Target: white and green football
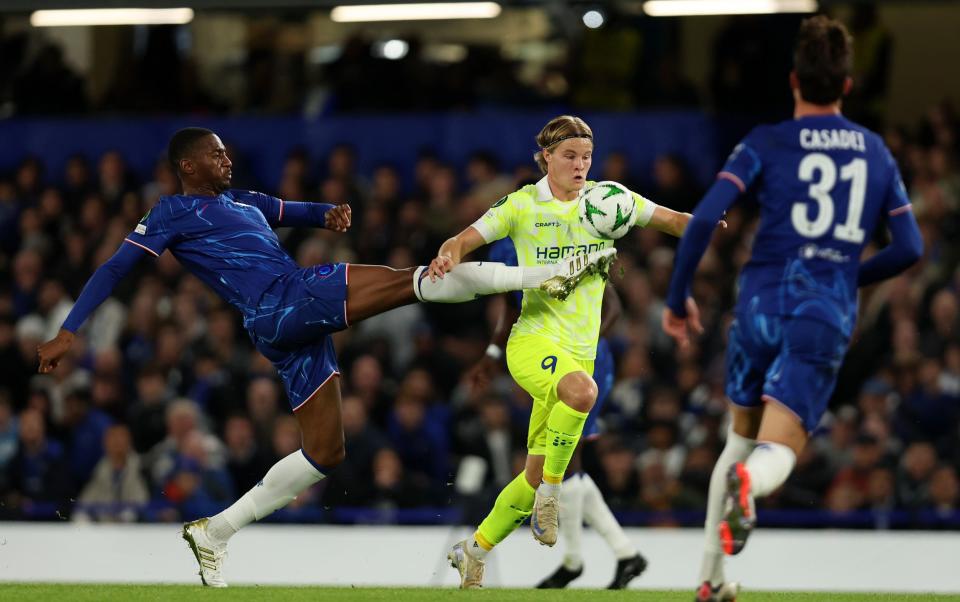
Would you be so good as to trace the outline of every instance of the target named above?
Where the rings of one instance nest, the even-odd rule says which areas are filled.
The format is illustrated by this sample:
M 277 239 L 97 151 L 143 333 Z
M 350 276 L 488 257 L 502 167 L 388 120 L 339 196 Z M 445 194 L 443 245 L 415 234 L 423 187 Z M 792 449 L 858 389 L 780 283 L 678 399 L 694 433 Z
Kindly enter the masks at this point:
M 601 181 L 584 191 L 579 200 L 578 212 L 580 224 L 592 235 L 598 238 L 611 239 L 618 239 L 627 233 L 635 222 L 637 207 L 632 193 L 622 185 L 613 181 Z

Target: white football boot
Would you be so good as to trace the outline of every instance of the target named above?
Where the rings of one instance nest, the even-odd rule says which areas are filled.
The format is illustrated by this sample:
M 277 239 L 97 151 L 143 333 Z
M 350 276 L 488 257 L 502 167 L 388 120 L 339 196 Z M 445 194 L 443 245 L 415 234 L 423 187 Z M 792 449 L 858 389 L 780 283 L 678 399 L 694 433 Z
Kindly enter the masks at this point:
M 220 588 L 228 587 L 222 576 L 223 565 L 226 555 L 226 545 L 214 542 L 207 533 L 208 518 L 203 518 L 198 520 L 184 524 L 182 531 L 182 537 L 189 545 L 199 565 L 201 579 L 204 586 Z

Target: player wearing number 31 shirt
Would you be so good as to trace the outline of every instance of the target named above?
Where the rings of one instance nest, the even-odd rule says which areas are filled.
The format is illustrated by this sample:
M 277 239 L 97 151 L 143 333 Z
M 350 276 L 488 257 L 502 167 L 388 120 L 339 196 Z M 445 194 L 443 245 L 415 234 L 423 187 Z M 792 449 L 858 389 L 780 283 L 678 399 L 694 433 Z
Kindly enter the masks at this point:
M 755 186 L 762 213 L 750 260 L 741 271 L 734 323 L 730 326 L 726 356 L 726 393 L 731 403 L 732 428 L 711 480 L 707 512 L 705 551 L 697 600 L 730 600 L 736 589 L 724 581 L 721 553 L 738 554 L 755 524 L 753 498 L 771 493 L 787 479 L 801 450 L 824 412 L 856 322 L 857 288 L 897 274 L 920 258 L 923 244 L 898 169 L 882 138 L 840 115 L 841 98 L 853 84 L 848 75 L 852 50 L 850 38 L 844 26 L 825 17 L 814 17 L 802 23 L 795 48 L 795 66 L 790 78 L 795 100 L 794 119 L 774 125 L 756 127 L 733 151 L 709 192 L 697 207 L 679 248 L 663 320 L 664 329 L 682 345 L 687 344 L 687 325 L 699 330 L 695 303 L 689 296 L 689 284 L 718 219 L 745 189 Z M 862 264 L 860 255 L 882 220 L 892 234 L 892 243 Z

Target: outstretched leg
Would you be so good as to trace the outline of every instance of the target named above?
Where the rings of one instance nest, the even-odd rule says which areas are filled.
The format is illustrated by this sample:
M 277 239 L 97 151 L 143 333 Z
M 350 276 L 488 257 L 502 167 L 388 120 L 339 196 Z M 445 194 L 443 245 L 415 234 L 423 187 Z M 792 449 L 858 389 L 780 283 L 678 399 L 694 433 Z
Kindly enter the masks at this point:
M 373 316 L 401 306 L 410 304 L 418 301 L 413 289 L 413 275 L 418 268 L 397 269 L 384 266 L 372 265 L 350 264 L 348 268 L 347 291 L 347 320 L 351 325 Z
M 350 325 L 391 309 L 420 301 L 450 303 L 468 302 L 480 296 L 537 287 L 545 280 L 554 275 L 557 270 L 552 267 L 515 267 L 493 262 L 470 262 L 457 265 L 442 278 L 430 280 L 425 266 L 414 268 L 397 269 L 379 265 L 349 265 L 347 284 L 347 318 Z
M 441 278 L 430 279 L 427 266 L 402 269 L 373 265 L 349 265 L 347 275 L 347 321 L 352 324 L 397 307 L 418 301 L 448 303 L 468 302 L 480 296 L 525 289 L 541 288 L 552 296 L 562 300 L 586 277 L 593 274 L 605 275 L 616 254 L 616 249 L 610 248 L 586 255 L 570 257 L 552 265 L 515 267 L 493 262 L 470 262 L 458 264 Z

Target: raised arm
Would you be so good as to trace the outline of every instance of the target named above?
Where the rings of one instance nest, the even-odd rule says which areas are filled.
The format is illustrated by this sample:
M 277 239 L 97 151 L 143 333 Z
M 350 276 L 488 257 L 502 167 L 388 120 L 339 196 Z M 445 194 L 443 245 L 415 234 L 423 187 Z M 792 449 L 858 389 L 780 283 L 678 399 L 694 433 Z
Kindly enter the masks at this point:
M 637 193 L 631 191 L 638 209 L 633 225 L 644 227 L 650 227 L 679 238 L 683 233 L 687 224 L 691 218 L 691 214 L 678 212 L 659 205 Z
M 98 268 L 84 287 L 78 299 L 71 310 L 57 336 L 37 348 L 40 361 L 39 373 L 49 373 L 55 368 L 64 354 L 69 350 L 76 332 L 86 319 L 110 294 L 118 283 L 147 252 L 144 247 L 134 243 L 125 242 L 111 258 Z
M 722 178 L 716 181 L 696 208 L 692 217 L 689 221 L 677 251 L 674 267 L 662 320 L 663 330 L 682 346 L 688 343 L 687 324 L 698 334 L 703 331 L 697 306 L 690 294 L 690 286 L 697 267 L 711 239 L 714 229 L 727 209 L 731 206 L 740 194 L 740 188 L 728 179 Z
M 658 205 L 654 210 L 650 220 L 647 225 L 659 231 L 669 234 L 678 238 L 682 236 L 688 224 L 692 218 L 692 214 L 678 212 L 668 208 Z
M 323 227 L 335 231 L 344 232 L 351 226 L 351 208 L 348 204 L 336 205 L 321 203 L 287 201 L 261 193 L 253 191 L 231 190 L 230 194 L 239 202 L 252 205 L 258 208 L 271 226 L 312 227 Z

